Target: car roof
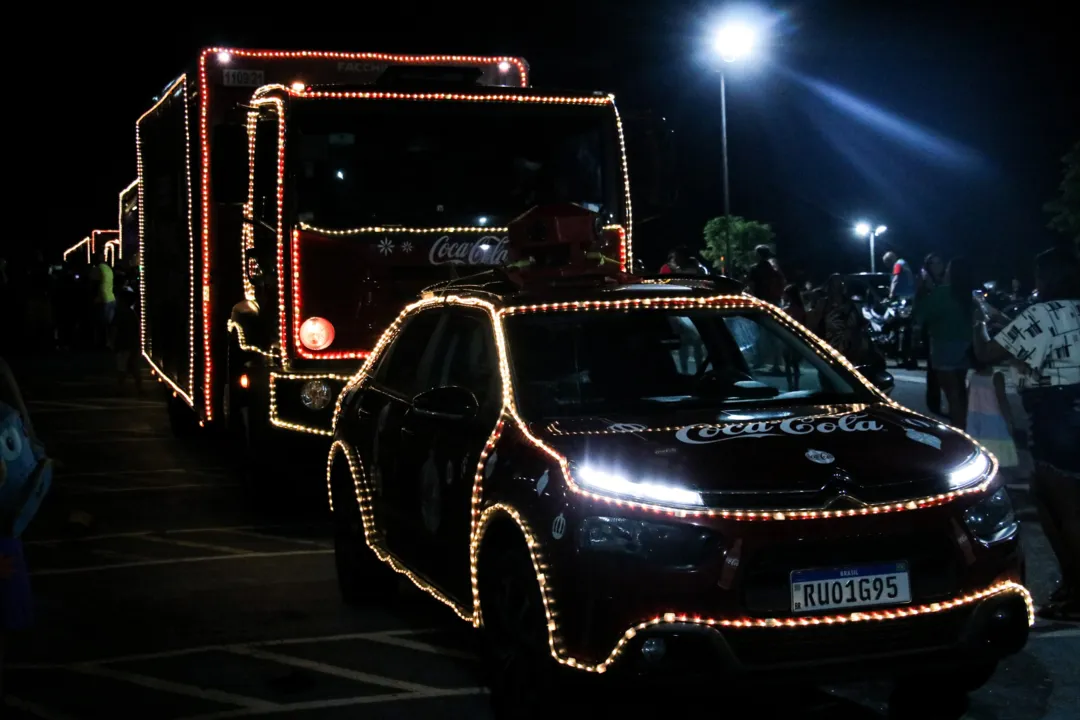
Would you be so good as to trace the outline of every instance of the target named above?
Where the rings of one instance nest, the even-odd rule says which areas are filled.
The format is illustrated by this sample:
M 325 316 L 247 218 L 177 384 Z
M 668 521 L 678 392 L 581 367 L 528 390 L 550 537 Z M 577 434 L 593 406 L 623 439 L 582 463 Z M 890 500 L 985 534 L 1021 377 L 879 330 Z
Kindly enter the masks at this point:
M 679 297 L 706 298 L 721 295 L 741 295 L 744 287 L 736 281 L 722 276 L 641 276 L 598 274 L 571 275 L 566 277 L 516 277 L 500 269 L 492 270 L 429 287 L 423 293 L 424 297 L 452 296 L 481 298 L 500 308 L 579 302 L 612 301 L 640 298 L 674 298 Z

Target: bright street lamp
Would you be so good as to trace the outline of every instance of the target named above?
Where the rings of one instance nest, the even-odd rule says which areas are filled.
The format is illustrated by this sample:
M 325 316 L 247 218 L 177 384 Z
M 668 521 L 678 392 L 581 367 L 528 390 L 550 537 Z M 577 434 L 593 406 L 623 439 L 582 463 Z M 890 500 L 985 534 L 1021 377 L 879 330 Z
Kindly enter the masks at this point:
M 729 23 L 720 27 L 715 37 L 714 48 L 725 63 L 731 63 L 749 56 L 753 50 L 757 40 L 756 33 L 750 26 L 740 23 Z M 723 67 L 720 67 L 722 144 L 724 203 L 724 216 L 730 216 L 730 203 L 726 119 L 726 82 Z
M 888 228 L 884 225 L 879 225 L 874 229 L 868 222 L 858 222 L 854 229 L 856 235 L 860 237 L 868 237 L 871 263 L 871 273 L 876 272 L 876 263 L 875 240 L 880 235 L 885 233 Z

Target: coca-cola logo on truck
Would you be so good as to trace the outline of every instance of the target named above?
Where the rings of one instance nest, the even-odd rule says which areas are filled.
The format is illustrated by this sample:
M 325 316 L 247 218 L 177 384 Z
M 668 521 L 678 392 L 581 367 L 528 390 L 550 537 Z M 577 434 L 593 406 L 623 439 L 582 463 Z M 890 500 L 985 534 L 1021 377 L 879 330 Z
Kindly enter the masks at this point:
M 473 239 L 453 238 L 447 234 L 438 238 L 433 244 L 429 252 L 429 259 L 432 265 L 450 264 L 499 266 L 507 262 L 509 237 L 485 236 Z

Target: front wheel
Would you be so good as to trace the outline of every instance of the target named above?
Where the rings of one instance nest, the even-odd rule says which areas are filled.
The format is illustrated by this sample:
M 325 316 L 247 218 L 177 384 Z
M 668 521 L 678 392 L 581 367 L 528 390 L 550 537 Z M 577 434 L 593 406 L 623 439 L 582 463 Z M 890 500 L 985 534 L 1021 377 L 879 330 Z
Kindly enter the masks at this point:
M 380 560 L 366 543 L 362 515 L 356 495 L 352 477 L 346 462 L 339 458 L 332 469 L 331 486 L 333 507 L 334 547 L 335 567 L 340 594 L 346 604 L 357 605 L 379 600 L 392 596 L 397 586 L 397 573 Z
M 198 432 L 198 421 L 195 410 L 191 407 L 181 398 L 177 394 L 166 388 L 168 394 L 166 402 L 168 419 L 171 431 L 176 438 L 190 438 Z
M 565 685 L 562 669 L 550 654 L 547 633 L 547 619 L 540 588 L 525 542 L 519 538 L 516 543 L 490 542 L 481 557 L 479 576 L 487 669 L 493 707 L 496 718 L 548 718 L 556 716 Z

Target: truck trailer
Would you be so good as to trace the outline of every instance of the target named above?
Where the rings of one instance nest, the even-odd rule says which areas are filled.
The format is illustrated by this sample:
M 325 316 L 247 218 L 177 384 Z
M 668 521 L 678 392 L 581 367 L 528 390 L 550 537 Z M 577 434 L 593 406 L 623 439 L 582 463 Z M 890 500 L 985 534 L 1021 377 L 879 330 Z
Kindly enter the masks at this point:
M 536 205 L 571 202 L 593 212 L 624 268 L 633 263 L 631 208 L 622 124 L 611 94 L 544 92 L 529 87 L 527 62 L 515 57 L 431 56 L 206 48 L 190 70 L 170 82 L 136 123 L 138 215 L 142 351 L 153 372 L 170 388 L 169 417 L 178 434 L 211 425 L 235 431 L 254 461 L 267 456 L 265 449 L 284 431 L 330 437 L 334 399 L 374 346 L 380 332 L 423 287 L 506 261 L 507 224 Z

